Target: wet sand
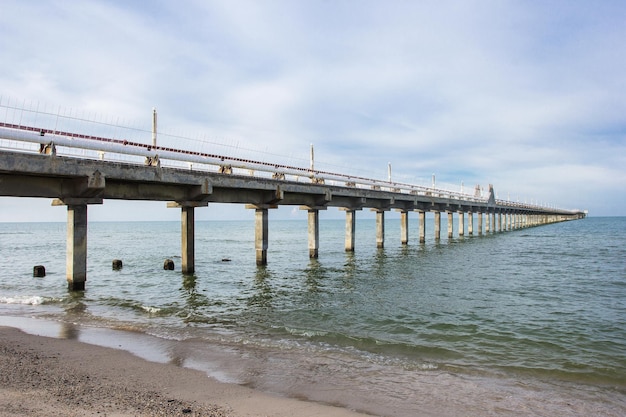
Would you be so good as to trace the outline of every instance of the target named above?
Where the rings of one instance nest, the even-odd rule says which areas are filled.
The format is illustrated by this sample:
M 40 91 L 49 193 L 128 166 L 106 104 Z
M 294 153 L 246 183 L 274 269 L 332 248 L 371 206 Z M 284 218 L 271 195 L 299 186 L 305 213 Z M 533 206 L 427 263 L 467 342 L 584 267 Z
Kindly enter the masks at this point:
M 146 361 L 127 352 L 83 343 L 75 340 L 59 339 L 30 335 L 14 328 L 0 327 L 0 416 L 156 416 L 210 416 L 221 417 L 270 416 L 274 417 L 303 416 L 355 417 L 364 415 L 342 408 L 266 394 L 239 385 L 222 383 L 212 379 L 202 372 L 173 365 Z
M 288 390 L 294 397 L 272 395 L 272 387 L 250 388 L 241 384 L 218 381 L 203 371 L 187 368 L 176 362 L 149 361 L 125 350 L 114 348 L 123 344 L 121 334 L 113 335 L 109 332 L 97 332 L 100 338 L 114 338 L 115 344 L 99 339 L 99 345 L 77 340 L 77 334 L 65 334 L 68 338 L 47 337 L 52 331 L 38 335 L 24 333 L 17 328 L 0 326 L 0 416 L 141 416 L 288 417 L 352 417 L 370 415 L 425 417 L 487 416 L 510 417 L 562 416 L 579 417 L 592 415 L 616 417 L 625 415 L 626 399 L 623 390 L 576 385 L 532 382 L 514 379 L 488 379 L 442 373 L 412 374 L 413 380 L 400 379 L 385 383 L 387 390 L 373 382 L 370 387 L 356 386 L 350 379 L 331 373 L 322 381 L 302 377 L 303 368 L 307 368 L 306 356 L 289 358 L 290 368 L 296 373 L 298 386 Z M 273 360 L 263 360 L 258 372 L 272 374 L 279 358 L 272 356 Z M 152 352 L 148 339 L 132 335 L 136 345 L 144 345 L 147 352 Z M 4 326 L 24 324 L 24 319 L 5 317 Z M 295 380 L 284 374 L 283 383 L 292 384 Z M 306 400 L 317 397 L 323 398 L 325 403 Z M 347 408 L 367 411 L 372 414 L 353 411 Z M 343 406 L 329 406 L 340 401 Z

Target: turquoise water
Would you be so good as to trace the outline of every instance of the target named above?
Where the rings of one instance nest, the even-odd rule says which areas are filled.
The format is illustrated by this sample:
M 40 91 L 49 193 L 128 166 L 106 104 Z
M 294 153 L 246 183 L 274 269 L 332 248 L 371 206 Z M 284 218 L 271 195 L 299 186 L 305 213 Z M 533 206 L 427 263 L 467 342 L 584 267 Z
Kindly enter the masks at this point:
M 386 415 L 411 415 L 415 411 L 417 382 L 437 384 L 439 396 L 446 386 L 467 389 L 467 380 L 482 382 L 472 386 L 478 396 L 483 388 L 518 390 L 521 381 L 540 397 L 545 383 L 562 394 L 599 403 L 620 415 L 626 408 L 626 218 L 592 218 L 500 233 L 433 240 L 431 223 L 427 224 L 427 243 L 417 244 L 417 222 L 413 220 L 409 245 L 401 245 L 398 219 L 387 219 L 385 249 L 376 249 L 374 220 L 357 220 L 356 252 L 344 252 L 344 220 L 321 220 L 319 260 L 308 259 L 306 221 L 271 221 L 267 267 L 256 267 L 254 255 L 254 222 L 250 221 L 198 222 L 196 226 L 196 274 L 187 277 L 180 272 L 180 226 L 177 222 L 89 223 L 87 290 L 83 293 L 67 293 L 65 281 L 65 223 L 0 223 L 0 255 L 5 262 L 0 269 L 0 316 L 34 317 L 93 328 L 125 329 L 171 342 L 178 363 L 203 369 L 222 379 L 280 393 L 331 402 Z M 46 278 L 32 278 L 33 265 L 46 265 Z M 162 267 L 164 259 L 173 258 L 177 269 L 165 272 Z M 112 259 L 123 259 L 124 267 L 119 272 L 111 269 Z M 347 394 L 336 399 L 331 387 L 340 387 Z M 546 415 L 554 411 L 544 404 Z

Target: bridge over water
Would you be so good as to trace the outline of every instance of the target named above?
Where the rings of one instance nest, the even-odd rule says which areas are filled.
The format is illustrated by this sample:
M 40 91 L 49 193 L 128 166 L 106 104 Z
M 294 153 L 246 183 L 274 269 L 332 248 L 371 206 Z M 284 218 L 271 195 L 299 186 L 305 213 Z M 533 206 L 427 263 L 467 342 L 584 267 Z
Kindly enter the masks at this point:
M 320 243 L 319 232 L 319 211 L 335 206 L 346 213 L 345 250 L 355 251 L 356 212 L 368 208 L 376 213 L 376 245 L 384 247 L 384 215 L 388 210 L 400 211 L 401 243 L 407 245 L 409 238 L 409 212 L 418 212 L 419 242 L 424 244 L 426 235 L 426 212 L 434 212 L 434 239 L 441 239 L 441 214 L 447 214 L 448 238 L 453 237 L 453 215 L 457 214 L 458 236 L 499 232 L 563 221 L 584 218 L 586 213 L 579 210 L 569 210 L 497 199 L 491 185 L 484 197 L 478 185 L 473 194 L 396 182 L 379 180 L 324 171 L 315 169 L 311 148 L 311 165 L 307 168 L 263 162 L 224 155 L 190 151 L 160 146 L 156 142 L 156 113 L 154 113 L 152 144 L 147 144 L 123 139 L 60 130 L 45 123 L 0 122 L 0 196 L 53 198 L 53 205 L 67 206 L 67 254 L 66 273 L 69 290 L 85 289 L 87 257 L 87 207 L 92 204 L 102 204 L 105 199 L 166 201 L 168 207 L 180 208 L 182 231 L 182 273 L 194 273 L 194 209 L 213 203 L 242 203 L 255 212 L 255 244 L 257 265 L 267 264 L 268 236 L 268 211 L 282 205 L 297 206 L 308 212 L 308 240 L 309 256 L 316 259 Z

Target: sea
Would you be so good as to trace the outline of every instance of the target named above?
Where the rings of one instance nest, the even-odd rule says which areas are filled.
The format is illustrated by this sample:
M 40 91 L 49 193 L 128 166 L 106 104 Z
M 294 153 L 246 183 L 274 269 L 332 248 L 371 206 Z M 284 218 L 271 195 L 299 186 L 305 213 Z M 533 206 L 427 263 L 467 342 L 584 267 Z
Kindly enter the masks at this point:
M 321 219 L 319 258 L 309 259 L 306 220 L 271 220 L 269 226 L 268 265 L 255 265 L 254 221 L 196 221 L 195 274 L 181 273 L 181 226 L 179 222 L 91 222 L 88 226 L 88 278 L 85 292 L 68 292 L 66 281 L 66 223 L 0 223 L 0 324 L 44 336 L 72 339 L 129 351 L 144 359 L 197 369 L 220 381 L 248 386 L 271 394 L 324 403 L 381 416 L 626 416 L 626 217 L 595 217 L 503 232 L 447 237 L 444 218 L 441 240 L 434 240 L 432 218 L 428 217 L 426 243 L 418 243 L 417 221 L 411 222 L 409 244 L 401 245 L 399 220 L 388 217 L 385 224 L 385 248 L 377 248 L 375 219 L 357 219 L 355 252 L 344 250 L 345 220 Z M 46 277 L 33 277 L 34 265 L 45 265 Z M 175 270 L 163 270 L 166 258 L 174 261 Z M 113 259 L 123 260 L 122 269 L 112 269 Z

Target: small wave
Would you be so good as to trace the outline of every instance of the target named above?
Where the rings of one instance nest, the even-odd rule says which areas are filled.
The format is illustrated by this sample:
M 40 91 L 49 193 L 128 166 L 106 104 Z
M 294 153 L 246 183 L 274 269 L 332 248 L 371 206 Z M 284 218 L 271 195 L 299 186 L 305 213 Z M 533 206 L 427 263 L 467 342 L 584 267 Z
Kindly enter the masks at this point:
M 302 336 L 312 338 L 310 337 L 315 337 L 324 336 L 328 335 L 328 332 L 324 331 L 308 329 L 300 329 L 285 327 L 285 330 L 289 333 L 296 336 Z
M 157 307 L 141 305 L 140 308 L 141 310 L 145 311 L 150 314 L 156 314 L 160 313 L 162 309 Z
M 7 304 L 35 305 L 42 305 L 45 301 L 44 297 L 38 296 L 18 296 L 16 297 L 0 297 L 0 303 Z

